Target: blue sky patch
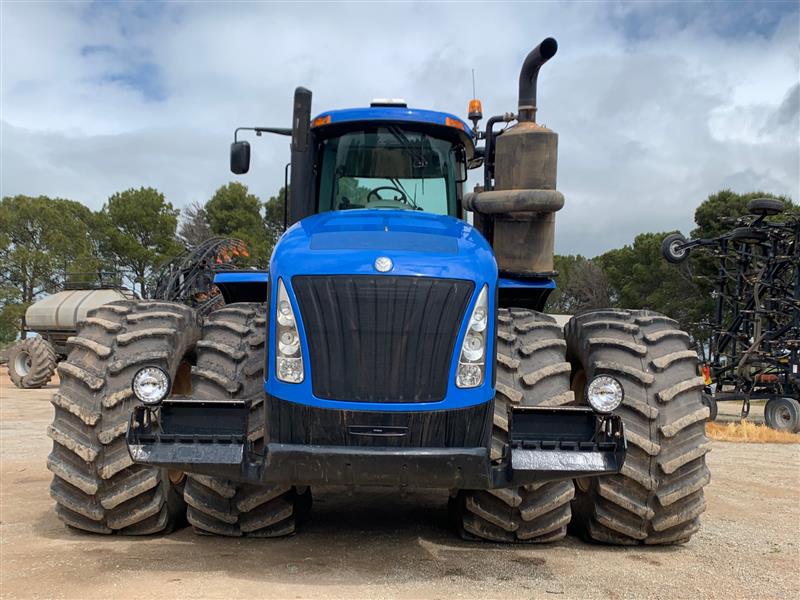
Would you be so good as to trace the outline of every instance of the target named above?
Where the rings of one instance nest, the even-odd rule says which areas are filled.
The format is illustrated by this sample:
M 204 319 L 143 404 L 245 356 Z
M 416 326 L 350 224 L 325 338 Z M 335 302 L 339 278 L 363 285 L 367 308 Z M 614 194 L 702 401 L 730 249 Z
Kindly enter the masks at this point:
M 609 20 L 629 41 L 641 41 L 692 28 L 709 30 L 721 38 L 734 38 L 745 35 L 756 35 L 770 39 L 787 15 L 798 14 L 800 3 L 783 1 L 710 2 L 706 3 L 686 2 L 674 2 L 609 5 Z
M 155 64 L 150 62 L 143 62 L 145 63 L 134 64 L 124 71 L 109 73 L 101 78 L 101 82 L 106 83 L 120 84 L 140 91 L 145 99 L 151 101 L 161 101 L 165 100 L 167 96 L 165 87 L 162 80 L 159 67 Z

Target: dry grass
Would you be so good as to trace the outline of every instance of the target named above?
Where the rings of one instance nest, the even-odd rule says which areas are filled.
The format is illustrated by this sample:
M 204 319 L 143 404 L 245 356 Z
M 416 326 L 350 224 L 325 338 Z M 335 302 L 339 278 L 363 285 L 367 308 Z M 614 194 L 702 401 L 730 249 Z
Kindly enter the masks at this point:
M 770 428 L 765 425 L 759 425 L 746 421 L 741 421 L 732 423 L 723 423 L 711 422 L 706 424 L 706 435 L 713 440 L 750 443 L 800 443 L 800 434 L 778 431 Z

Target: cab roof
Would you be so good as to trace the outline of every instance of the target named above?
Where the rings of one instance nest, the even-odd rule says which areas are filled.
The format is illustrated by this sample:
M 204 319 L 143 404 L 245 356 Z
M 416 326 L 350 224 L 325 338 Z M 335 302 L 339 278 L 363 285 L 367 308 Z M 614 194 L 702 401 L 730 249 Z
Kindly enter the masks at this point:
M 330 125 L 364 122 L 411 123 L 444 127 L 454 131 L 471 153 L 474 146 L 474 135 L 469 125 L 459 117 L 450 113 L 402 106 L 374 106 L 368 107 L 342 109 L 327 111 L 320 114 L 312 120 L 312 128 L 323 128 Z

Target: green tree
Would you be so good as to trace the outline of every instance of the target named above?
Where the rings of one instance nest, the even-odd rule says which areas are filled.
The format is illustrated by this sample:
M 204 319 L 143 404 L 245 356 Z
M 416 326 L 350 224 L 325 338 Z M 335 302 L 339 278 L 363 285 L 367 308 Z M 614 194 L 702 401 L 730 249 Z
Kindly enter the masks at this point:
M 258 197 L 249 193 L 247 186 L 237 182 L 232 182 L 219 188 L 205 206 L 209 226 L 214 235 L 241 239 L 247 246 L 250 256 L 249 262 L 251 266 L 267 268 L 272 247 L 272 241 L 262 213 L 262 204 Z
M 675 319 L 697 339 L 703 334 L 699 324 L 708 313 L 710 299 L 687 272 L 673 268 L 661 255 L 661 242 L 668 233 L 644 233 L 637 236 L 632 244 L 608 252 L 594 259 L 603 269 L 608 278 L 611 304 L 616 307 L 621 308 L 654 310 Z
M 0 349 L 9 342 L 15 340 L 21 328 L 24 315 L 27 304 L 21 303 L 16 289 L 7 285 L 5 286 L 0 286 Z
M 281 187 L 276 195 L 269 198 L 264 204 L 265 213 L 264 214 L 264 221 L 268 234 L 270 242 L 270 252 L 282 234 L 284 230 L 287 188 Z
M 194 247 L 213 237 L 213 233 L 209 225 L 205 207 L 201 202 L 194 201 L 182 211 L 178 235 L 181 241 L 188 247 Z
M 556 280 L 557 285 L 555 290 L 549 295 L 546 307 L 546 312 L 553 314 L 571 314 L 571 301 L 565 294 L 565 290 L 570 278 L 573 269 L 577 263 L 587 259 L 580 255 L 560 255 L 556 254 L 554 257 L 554 269 L 557 273 Z
M 11 331 L 19 328 L 26 308 L 43 292 L 53 292 L 62 286 L 68 275 L 85 271 L 96 272 L 100 263 L 96 257 L 90 235 L 93 218 L 91 211 L 80 203 L 68 200 L 18 195 L 0 200 L 0 316 L 2 335 L 8 337 Z
M 555 255 L 554 259 L 555 269 L 558 273 L 556 290 L 549 296 L 546 311 L 552 314 L 573 314 L 585 310 L 604 308 L 610 306 L 609 289 L 608 279 L 603 269 L 595 260 L 587 259 L 580 255 Z
M 152 188 L 131 189 L 117 193 L 110 197 L 100 212 L 98 226 L 101 238 L 100 245 L 101 252 L 112 259 L 117 267 L 130 271 L 134 282 L 139 284 L 141 294 L 145 295 L 145 282 L 152 270 L 169 258 L 181 252 L 182 248 L 176 238 L 176 233 L 179 211 L 166 201 L 163 194 Z
M 338 179 L 338 197 L 342 200 L 347 199 L 351 205 L 362 207 L 366 206 L 371 188 L 360 186 L 357 178 L 347 177 L 342 177 Z

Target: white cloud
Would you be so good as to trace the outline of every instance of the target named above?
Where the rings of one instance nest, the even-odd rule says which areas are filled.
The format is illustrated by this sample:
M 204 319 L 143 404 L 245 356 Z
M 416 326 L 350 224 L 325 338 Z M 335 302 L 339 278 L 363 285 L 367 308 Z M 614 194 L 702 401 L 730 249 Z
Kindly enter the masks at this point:
M 487 115 L 515 109 L 518 66 L 531 47 L 548 34 L 560 40 L 559 54 L 542 71 L 539 89 L 540 119 L 560 134 L 559 186 L 568 202 L 558 217 L 557 250 L 591 255 L 628 242 L 637 232 L 690 228 L 694 208 L 705 196 L 727 185 L 743 192 L 758 188 L 799 198 L 800 176 L 798 97 L 798 21 L 796 8 L 700 5 L 564 4 L 113 4 L 82 5 L 55 3 L 2 4 L 2 194 L 45 194 L 78 199 L 97 209 L 114 191 L 140 185 L 156 185 L 177 207 L 205 197 L 234 177 L 227 172 L 227 146 L 237 125 L 288 125 L 293 87 L 302 84 L 314 90 L 317 110 L 365 104 L 372 96 L 406 97 L 412 105 L 464 114 L 471 91 L 470 69 L 476 69 L 478 90 Z M 243 181 L 264 198 L 281 186 L 289 149 L 286 138 L 262 137 L 254 145 L 254 167 Z

